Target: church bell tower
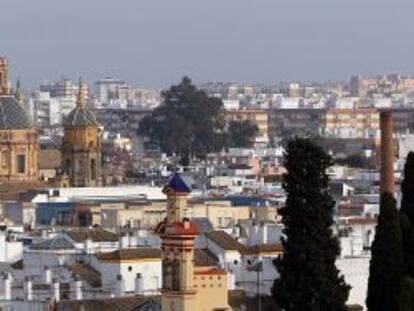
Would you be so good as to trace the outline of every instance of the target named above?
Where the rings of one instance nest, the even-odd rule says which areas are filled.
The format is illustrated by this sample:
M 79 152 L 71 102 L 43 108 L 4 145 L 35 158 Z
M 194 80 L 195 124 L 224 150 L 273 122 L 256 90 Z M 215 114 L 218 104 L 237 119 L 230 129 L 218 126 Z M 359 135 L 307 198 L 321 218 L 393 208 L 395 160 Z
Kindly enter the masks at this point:
M 101 149 L 101 144 L 100 125 L 97 121 L 93 112 L 87 107 L 83 82 L 80 80 L 76 106 L 65 119 L 63 123 L 64 129 L 64 138 L 62 146 L 62 159 L 63 171 L 69 178 L 70 185 L 73 187 L 93 187 L 102 186 L 102 172 Z
M 10 89 L 8 77 L 8 63 L 6 58 L 0 57 L 0 96 L 5 95 L 9 95 L 10 93 Z
M 194 240 L 198 233 L 197 226 L 184 216 L 187 205 L 187 196 L 191 191 L 179 174 L 175 173 L 163 191 L 167 196 L 167 219 L 159 224 L 156 231 L 160 236 L 162 240 L 162 267 L 163 273 L 162 296 L 162 310 L 169 311 L 190 311 L 199 309 L 196 305 L 196 291 L 194 287 Z

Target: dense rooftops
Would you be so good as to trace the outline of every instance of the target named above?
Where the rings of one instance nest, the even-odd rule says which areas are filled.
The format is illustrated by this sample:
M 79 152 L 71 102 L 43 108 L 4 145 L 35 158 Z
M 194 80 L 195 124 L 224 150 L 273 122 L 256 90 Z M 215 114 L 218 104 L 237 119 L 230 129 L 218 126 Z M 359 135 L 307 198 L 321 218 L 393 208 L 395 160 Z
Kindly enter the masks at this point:
M 233 250 L 242 252 L 244 250 L 245 246 L 236 240 L 224 231 L 212 231 L 214 232 L 209 232 L 205 233 L 206 237 L 211 240 L 219 246 L 223 248 L 225 250 Z
M 161 259 L 161 250 L 156 248 L 144 247 L 139 248 L 123 249 L 107 253 L 100 253 L 96 255 L 99 260 L 106 261 L 114 261 L 131 260 L 144 259 L 153 258 L 157 258 Z
M 76 228 L 65 232 L 73 241 L 77 243 L 81 243 L 85 241 L 89 238 L 94 242 L 118 242 L 119 240 L 119 235 L 99 228 L 87 229 L 80 228 Z

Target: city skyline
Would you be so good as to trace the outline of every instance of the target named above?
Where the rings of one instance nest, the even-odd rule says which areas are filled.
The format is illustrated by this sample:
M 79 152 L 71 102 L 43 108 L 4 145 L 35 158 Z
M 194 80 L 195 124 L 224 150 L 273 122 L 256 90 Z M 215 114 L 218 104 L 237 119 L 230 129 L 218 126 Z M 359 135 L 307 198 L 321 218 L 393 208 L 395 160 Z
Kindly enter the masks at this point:
M 282 81 L 312 81 L 343 80 L 354 74 L 371 75 L 397 72 L 403 74 L 414 73 L 414 64 L 410 64 L 410 53 L 409 30 L 413 27 L 409 14 L 414 7 L 413 3 L 403 0 L 393 2 L 368 0 L 363 3 L 353 0 L 342 3 L 329 3 L 323 0 L 308 2 L 303 0 L 293 1 L 236 1 L 196 3 L 186 0 L 178 0 L 171 3 L 152 1 L 147 3 L 128 1 L 99 3 L 95 1 L 82 2 L 78 0 L 59 4 L 46 0 L 37 3 L 3 0 L 2 5 L 6 13 L 0 22 L 1 53 L 9 57 L 13 82 L 20 76 L 25 86 L 33 88 L 46 79 L 51 81 L 64 77 L 74 79 L 81 75 L 90 81 L 107 76 L 119 77 L 131 83 L 151 87 L 165 87 L 180 80 L 182 76 L 189 75 L 197 84 L 209 81 L 236 81 L 255 84 L 259 83 L 270 84 Z

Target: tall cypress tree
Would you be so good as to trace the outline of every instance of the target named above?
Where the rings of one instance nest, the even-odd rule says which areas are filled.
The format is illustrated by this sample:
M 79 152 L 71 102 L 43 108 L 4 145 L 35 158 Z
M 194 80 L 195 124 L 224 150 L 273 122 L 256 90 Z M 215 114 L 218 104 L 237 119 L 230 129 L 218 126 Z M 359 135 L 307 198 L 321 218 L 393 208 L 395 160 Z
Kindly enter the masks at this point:
M 336 259 L 340 251 L 338 241 L 333 235 L 331 229 L 333 222 L 332 216 L 335 203 L 329 193 L 328 185 L 329 179 L 326 173 L 327 168 L 332 164 L 332 158 L 318 145 L 309 139 L 297 138 L 288 142 L 285 154 L 284 165 L 287 171 L 284 177 L 283 186 L 287 195 L 285 206 L 281 211 L 283 219 L 285 237 L 281 239 L 285 251 L 283 256 L 275 261 L 275 265 L 280 274 L 280 278 L 276 279 L 272 289 L 272 294 L 280 307 L 288 311 L 339 311 L 346 310 L 345 304 L 348 297 L 350 287 L 345 282 L 335 265 Z
M 402 197 L 400 213 L 400 222 L 402 234 L 403 251 L 407 275 L 412 279 L 414 279 L 414 153 L 410 152 L 407 157 L 404 169 L 404 178 L 401 187 Z M 412 280 L 411 283 L 406 284 L 412 284 Z
M 406 161 L 404 169 L 404 177 L 403 181 L 401 185 L 402 198 L 401 205 L 401 211 L 405 213 L 410 219 L 414 224 L 414 152 L 409 152 Z
M 403 282 L 405 275 L 404 258 L 402 248 L 402 240 L 401 229 L 399 219 L 399 213 L 396 207 L 396 202 L 391 193 L 383 193 L 381 197 L 380 208 L 380 215 L 379 215 L 375 238 L 371 248 L 371 253 L 370 272 L 368 284 L 368 293 L 366 303 L 369 311 L 380 311 L 401 310 L 401 305 L 400 301 Z

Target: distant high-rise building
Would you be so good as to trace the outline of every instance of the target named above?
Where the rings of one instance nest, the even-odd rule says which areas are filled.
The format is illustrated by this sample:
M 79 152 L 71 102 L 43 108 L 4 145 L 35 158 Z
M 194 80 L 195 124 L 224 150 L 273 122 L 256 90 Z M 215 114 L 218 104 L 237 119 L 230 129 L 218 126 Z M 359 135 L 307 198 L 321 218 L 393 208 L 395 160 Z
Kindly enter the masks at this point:
M 110 99 L 119 97 L 118 96 L 119 88 L 124 86 L 127 84 L 123 81 L 118 79 L 111 78 L 107 78 L 101 79 L 95 82 L 95 92 L 97 96 L 99 101 L 102 103 L 108 103 Z
M 53 84 L 48 83 L 42 84 L 40 87 L 40 91 L 43 92 L 47 92 L 49 93 L 51 97 L 74 97 L 76 89 L 74 84 L 72 80 L 67 79 L 63 79 Z
M 358 76 L 352 76 L 349 83 L 349 90 L 350 96 L 356 97 L 360 96 L 360 77 Z
M 76 101 L 76 90 L 79 88 L 70 80 L 64 79 L 53 83 L 45 83 L 41 85 L 38 91 L 33 94 L 29 101 L 29 109 L 35 122 L 42 126 L 46 126 L 61 125 L 64 118 L 74 109 Z M 90 97 L 88 88 L 84 85 L 83 90 L 84 96 L 87 100 Z

